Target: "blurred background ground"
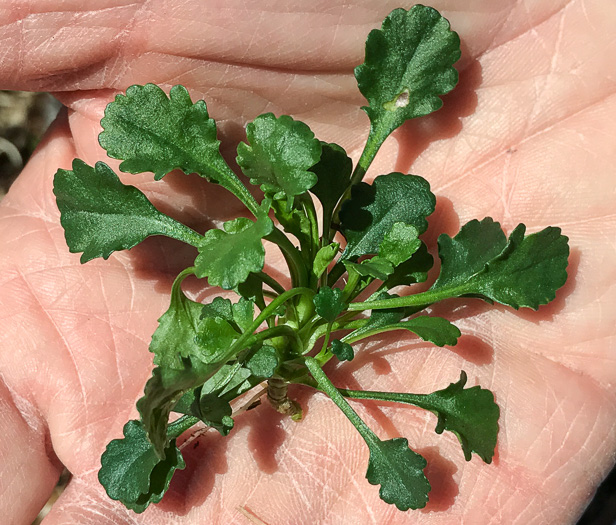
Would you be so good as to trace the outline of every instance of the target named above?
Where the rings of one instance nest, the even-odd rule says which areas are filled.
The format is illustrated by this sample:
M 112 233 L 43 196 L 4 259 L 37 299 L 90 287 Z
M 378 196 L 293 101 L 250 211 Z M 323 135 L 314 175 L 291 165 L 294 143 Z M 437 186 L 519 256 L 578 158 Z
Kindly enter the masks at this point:
M 55 117 L 61 106 L 59 102 L 47 93 L 39 93 L 0 91 L 0 200 L 4 196 L 26 162 L 49 125 Z M 601 486 L 595 497 L 577 525 L 616 525 L 616 467 Z M 70 474 L 65 470 L 60 479 L 58 485 L 45 509 L 34 523 L 39 524 L 70 479 Z

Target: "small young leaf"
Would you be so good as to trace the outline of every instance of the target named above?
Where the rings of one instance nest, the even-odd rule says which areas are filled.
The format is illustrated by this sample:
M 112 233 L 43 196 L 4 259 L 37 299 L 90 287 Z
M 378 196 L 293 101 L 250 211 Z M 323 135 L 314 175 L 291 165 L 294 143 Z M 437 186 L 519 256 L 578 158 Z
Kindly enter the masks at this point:
M 232 305 L 233 319 L 242 332 L 246 331 L 254 321 L 254 308 L 255 304 L 253 301 L 242 298 L 240 300 Z
M 349 344 L 336 339 L 331 341 L 331 352 L 341 361 L 349 361 L 353 360 L 354 356 L 354 352 L 352 346 Z
M 152 337 L 149 350 L 155 354 L 154 363 L 161 366 L 178 370 L 184 370 L 185 364 L 182 358 L 204 356 L 204 350 L 196 338 L 202 324 L 201 315 L 203 305 L 187 298 L 182 291 L 181 283 L 190 273 L 182 272 L 173 283 L 169 308 L 158 320 L 159 324 Z
M 458 82 L 458 73 L 452 66 L 460 57 L 460 41 L 458 35 L 450 29 L 449 23 L 435 9 L 421 5 L 415 5 L 410 10 L 396 9 L 385 19 L 380 30 L 372 30 L 366 41 L 365 63 L 354 69 L 359 89 L 369 102 L 369 106 L 363 108 L 370 118 L 371 126 L 381 136 L 387 136 L 406 120 L 426 115 L 440 108 L 443 104 L 439 96 L 452 90 Z
M 209 364 L 219 362 L 223 356 L 239 335 L 230 323 L 220 318 L 206 318 L 202 319 L 198 327 L 198 331 L 194 339 L 197 345 L 195 356 L 203 363 Z
M 347 240 L 347 246 L 342 256 L 343 259 L 354 259 L 362 255 L 376 254 L 386 235 L 391 232 L 394 224 L 401 223 L 412 226 L 421 234 L 428 228 L 426 218 L 434 211 L 436 200 L 427 181 L 419 176 L 390 173 L 392 174 L 378 176 L 371 185 L 360 183 L 353 187 L 350 201 L 345 202 L 341 209 L 340 216 L 342 233 Z
M 415 334 L 425 341 L 429 341 L 436 345 L 441 347 L 447 345 L 453 346 L 457 344 L 458 337 L 461 335 L 460 330 L 454 325 L 444 318 L 424 315 L 415 317 L 406 321 L 398 321 L 391 324 L 380 324 L 385 320 L 389 318 L 395 319 L 398 316 L 404 316 L 408 314 L 403 310 L 399 313 L 393 308 L 390 314 L 382 314 L 375 319 L 380 323 L 373 321 L 358 329 L 343 338 L 348 342 L 354 342 L 370 336 L 388 331 L 407 330 Z
M 160 212 L 154 207 L 143 193 L 133 186 L 124 185 L 113 171 L 104 162 L 98 162 L 93 168 L 76 158 L 72 164 L 73 170 L 58 170 L 54 178 L 54 190 L 58 207 L 61 213 L 61 223 L 65 231 L 66 241 L 72 253 L 83 252 L 81 259 L 82 264 L 97 257 L 108 258 L 112 252 L 132 248 L 150 235 L 164 235 L 188 242 L 199 242 L 200 236 L 194 231 Z
M 224 230 L 214 229 L 207 231 L 202 242 L 198 247 L 199 253 L 195 261 L 196 275 L 201 278 L 207 276 L 210 285 L 226 289 L 233 289 L 248 278 L 251 272 L 258 272 L 263 269 L 265 258 L 265 251 L 261 239 L 273 231 L 273 222 L 265 215 L 261 215 L 255 222 L 243 217 L 224 223 Z
M 277 118 L 270 112 L 259 116 L 246 126 L 247 138 L 250 144 L 240 143 L 237 148 L 238 154 L 237 161 L 245 175 L 249 177 L 252 184 L 260 185 L 264 193 L 273 194 L 275 199 L 287 198 L 292 200 L 293 196 L 302 194 L 313 186 L 317 180 L 317 176 L 308 170 L 319 160 L 321 153 L 321 146 L 308 126 L 285 115 Z
M 443 390 L 437 391 L 426 396 L 423 407 L 434 412 L 438 417 L 436 432 L 440 434 L 445 430 L 453 432 L 459 439 L 467 461 L 471 460 L 471 452 L 475 452 L 487 463 L 491 463 L 496 445 L 498 431 L 499 407 L 494 401 L 494 397 L 491 391 L 483 389 L 479 386 L 464 389 L 467 379 L 466 373 L 462 371 L 459 381 L 451 384 Z
M 364 260 L 360 263 L 355 263 L 347 261 L 343 261 L 343 263 L 349 272 L 353 271 L 358 273 L 361 277 L 369 277 L 381 280 L 382 281 L 386 281 L 389 275 L 393 274 L 394 268 L 391 262 L 384 258 L 379 256 L 372 257 L 374 258 Z
M 310 223 L 304 211 L 298 208 L 297 202 L 291 207 L 288 206 L 288 199 L 277 199 L 272 202 L 272 206 L 276 218 L 283 228 L 285 232 L 289 233 L 295 236 L 304 250 L 309 246 L 311 241 L 310 232 Z
M 382 500 L 390 504 L 395 504 L 398 509 L 403 511 L 422 508 L 426 505 L 431 487 L 423 471 L 427 464 L 424 458 L 409 448 L 407 439 L 401 438 L 397 438 L 384 441 L 377 439 L 371 442 L 367 442 L 370 450 L 369 464 L 366 477 L 371 485 L 382 485 L 379 494 Z
M 140 422 L 135 420 L 130 420 L 123 428 L 124 438 L 111 440 L 101 458 L 101 468 L 98 475 L 99 481 L 104 487 L 108 495 L 112 499 L 121 501 L 124 505 L 138 513 L 142 512 L 152 503 L 159 503 L 169 486 L 170 481 L 176 469 L 185 469 L 185 464 L 179 449 L 175 446 L 175 439 L 165 448 L 163 460 L 159 458 L 147 437 L 144 429 Z
M 220 364 L 214 365 L 205 365 L 193 359 L 188 358 L 183 361 L 185 365 L 184 370 L 177 370 L 161 367 L 154 368 L 152 376 L 145 385 L 144 394 L 137 402 L 137 408 L 141 416 L 141 420 L 147 436 L 159 458 L 164 459 L 164 451 L 168 444 L 167 431 L 169 415 L 173 408 L 186 392 L 202 384 L 220 368 Z
M 322 152 L 319 162 L 313 166 L 310 170 L 317 175 L 317 181 L 310 190 L 313 194 L 317 196 L 323 207 L 323 215 L 330 217 L 338 201 L 343 195 L 350 183 L 350 179 L 353 166 L 352 160 L 348 157 L 344 149 L 339 145 L 332 143 L 321 142 L 322 148 Z
M 273 376 L 280 363 L 279 360 L 278 353 L 274 347 L 267 345 L 263 345 L 246 361 L 245 365 L 251 372 L 254 376 L 262 378 L 268 378 Z
M 215 297 L 209 304 L 203 304 L 200 318 L 203 319 L 209 317 L 213 318 L 217 317 L 229 322 L 234 321 L 233 315 L 232 304 L 230 300 L 222 297 Z
M 441 347 L 445 345 L 455 346 L 461 334 L 460 330 L 446 319 L 434 316 L 421 315 L 405 321 L 398 323 L 398 327 L 411 331 L 425 341 L 431 342 L 437 346 Z
M 329 265 L 334 259 L 339 249 L 340 243 L 334 242 L 330 244 L 321 248 L 316 254 L 313 264 L 313 274 L 317 280 L 329 266 Z
M 402 285 L 408 285 L 426 281 L 428 275 L 428 271 L 433 267 L 434 260 L 431 254 L 429 253 L 425 244 L 421 242 L 420 246 L 414 254 L 407 260 L 396 266 L 392 275 L 390 275 L 384 284 L 387 289 Z
M 345 304 L 342 300 L 342 290 L 335 288 L 335 289 L 325 286 L 320 288 L 317 294 L 313 298 L 316 313 L 328 322 L 333 322 L 339 314 L 343 312 L 345 308 Z
M 227 436 L 234 426 L 234 421 L 231 416 L 232 414 L 232 409 L 228 401 L 222 397 L 219 397 L 219 392 L 210 392 L 204 393 L 202 390 L 198 405 L 199 409 L 198 416 L 206 425 L 215 429 L 223 436 Z
M 419 232 L 415 227 L 401 222 L 402 223 L 394 223 L 390 231 L 385 236 L 379 248 L 379 256 L 389 261 L 395 267 L 408 260 L 421 247 L 421 242 L 418 238 Z
M 197 417 L 207 425 L 219 431 L 225 437 L 234 426 L 230 401 L 256 384 L 256 381 L 249 381 L 252 372 L 236 363 L 235 365 L 224 365 L 210 378 L 201 386 L 184 394 L 173 408 L 173 411 Z
M 205 102 L 201 100 L 193 104 L 187 91 L 181 84 L 171 88 L 169 97 L 155 84 L 147 84 L 143 86 L 135 85 L 128 88 L 125 95 L 119 94 L 107 107 L 101 123 L 103 131 L 99 136 L 99 142 L 111 158 L 123 160 L 119 169 L 130 173 L 153 172 L 157 181 L 174 169 L 181 169 L 185 174 L 196 173 L 218 183 L 233 193 L 253 211 L 256 207 L 254 199 L 226 163 L 220 154 L 215 121 L 209 117 Z

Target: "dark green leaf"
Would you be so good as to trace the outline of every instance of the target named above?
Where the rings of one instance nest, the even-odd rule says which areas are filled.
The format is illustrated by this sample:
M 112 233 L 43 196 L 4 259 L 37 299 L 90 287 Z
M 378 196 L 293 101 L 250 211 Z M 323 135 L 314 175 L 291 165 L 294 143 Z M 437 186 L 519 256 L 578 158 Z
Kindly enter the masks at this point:
M 463 449 L 466 461 L 470 461 L 472 452 L 476 453 L 487 463 L 491 463 L 493 457 L 497 439 L 500 410 L 494 399 L 492 392 L 477 386 L 464 389 L 467 379 L 466 373 L 462 371 L 458 383 L 451 383 L 446 389 L 435 392 L 426 396 L 423 407 L 434 412 L 438 417 L 436 432 L 440 434 L 445 430 L 453 432 L 458 438 Z
M 261 239 L 273 231 L 273 223 L 264 213 L 254 222 L 246 218 L 240 218 L 224 223 L 224 230 L 214 229 L 207 231 L 202 242 L 198 247 L 199 253 L 195 261 L 196 273 L 199 278 L 207 276 L 210 285 L 228 289 L 234 288 L 247 279 L 251 272 L 258 272 L 263 269 L 265 258 L 265 250 Z
M 288 207 L 288 199 L 273 200 L 272 206 L 276 218 L 283 227 L 284 231 L 293 235 L 298 239 L 302 248 L 305 249 L 309 246 L 311 241 L 310 232 L 310 223 L 306 215 L 302 209 L 298 209 L 297 203 L 292 207 Z
M 458 73 L 452 66 L 460 57 L 460 41 L 458 35 L 449 29 L 449 23 L 435 9 L 421 5 L 416 5 L 409 10 L 395 9 L 384 21 L 381 29 L 371 31 L 366 42 L 365 62 L 354 70 L 359 89 L 369 102 L 369 106 L 363 108 L 369 116 L 372 126 L 380 136 L 387 136 L 406 120 L 429 114 L 442 106 L 440 96 L 452 90 L 458 82 Z
M 445 292 L 451 291 L 452 295 L 467 295 L 478 296 L 516 308 L 525 307 L 536 309 L 554 299 L 556 290 L 566 282 L 569 250 L 567 237 L 563 236 L 559 228 L 549 227 L 537 233 L 524 237 L 525 227 L 522 223 L 514 230 L 507 241 L 498 224 L 486 218 L 481 223 L 474 221 L 464 226 L 458 235 L 452 239 L 444 235 L 439 236 L 439 251 L 442 261 L 441 275 L 430 290 Z
M 385 441 L 377 440 L 368 443 L 370 450 L 370 459 L 366 477 L 371 485 L 381 485 L 380 494 L 381 499 L 389 504 L 393 504 L 400 510 L 405 511 L 409 509 L 415 509 L 422 508 L 426 505 L 431 487 L 423 471 L 427 464 L 424 458 L 409 448 L 407 439 L 401 438 L 396 438 Z
M 240 296 L 257 304 L 264 305 L 263 288 L 263 282 L 256 274 L 251 272 L 246 280 L 238 284 L 236 291 Z
M 61 223 L 65 231 L 66 241 L 72 253 L 83 252 L 81 259 L 82 264 L 97 257 L 108 258 L 112 252 L 132 248 L 150 235 L 164 235 L 188 242 L 198 242 L 200 236 L 189 228 L 158 211 L 141 191 L 133 186 L 124 185 L 113 171 L 105 164 L 99 161 L 93 168 L 76 158 L 73 162 L 73 170 L 58 170 L 54 178 L 54 190 L 58 207 L 61 213 Z
M 153 83 L 142 86 L 136 85 L 128 88 L 125 95 L 119 94 L 107 107 L 101 123 L 103 130 L 98 140 L 110 157 L 125 161 L 120 164 L 120 170 L 132 173 L 153 172 L 157 180 L 174 169 L 181 169 L 185 174 L 196 173 L 218 183 L 233 193 L 244 202 L 255 203 L 249 193 L 220 155 L 215 121 L 209 117 L 205 102 L 201 100 L 193 104 L 186 89 L 179 85 L 172 87 L 169 97 Z
M 404 316 L 408 314 L 401 308 L 402 312 L 397 312 L 396 309 L 392 309 L 390 314 L 384 314 L 377 317 L 375 321 L 370 322 L 345 337 L 345 341 L 352 342 L 377 334 L 389 331 L 404 330 L 411 331 L 422 339 L 433 343 L 438 346 L 448 345 L 452 346 L 456 345 L 458 338 L 461 334 L 458 328 L 447 320 L 443 318 L 423 315 L 415 317 L 406 321 L 398 321 L 391 324 L 380 324 L 389 318 L 394 319 L 398 316 Z
M 217 430 L 223 435 L 227 435 L 234 426 L 230 401 L 231 401 L 257 384 L 263 379 L 254 377 L 249 369 L 242 367 L 239 363 L 223 365 L 220 369 L 201 386 L 184 394 L 173 408 L 173 411 L 199 418 L 207 425 Z
M 456 236 L 452 238 L 445 234 L 440 235 L 438 240 L 439 250 L 439 256 L 442 262 L 439 276 L 432 288 L 438 288 L 446 286 L 454 286 L 466 282 L 470 277 L 483 270 L 488 262 L 500 254 L 507 244 L 507 239 L 499 224 L 488 217 L 481 221 L 473 220 L 464 225 Z
M 325 286 L 320 288 L 317 294 L 313 298 L 316 313 L 328 322 L 333 322 L 339 314 L 343 312 L 345 308 L 345 304 L 342 300 L 342 290 L 335 288 L 335 289 Z
M 217 318 L 205 318 L 199 323 L 198 332 L 195 337 L 198 353 L 196 356 L 200 361 L 207 364 L 220 362 L 235 340 L 240 336 L 231 324 L 223 319 Z
M 234 321 L 233 315 L 232 304 L 230 300 L 222 297 L 215 297 L 211 302 L 202 306 L 201 319 L 208 317 L 214 318 L 217 317 L 229 322 Z
M 322 152 L 319 162 L 312 167 L 310 171 L 317 175 L 317 181 L 310 190 L 313 194 L 317 196 L 323 207 L 323 214 L 326 216 L 331 215 L 338 201 L 342 196 L 350 183 L 350 179 L 353 166 L 352 160 L 348 157 L 344 149 L 339 145 L 332 143 L 321 142 L 322 148 Z
M 428 275 L 428 271 L 432 268 L 434 260 L 428 251 L 426 245 L 422 242 L 416 252 L 407 261 L 403 262 L 396 267 L 392 275 L 390 275 L 384 285 L 388 289 L 401 285 L 408 285 L 426 281 Z
M 348 271 L 352 271 L 356 272 L 363 277 L 369 277 L 385 281 L 387 280 L 388 276 L 392 274 L 394 270 L 392 263 L 383 257 L 376 256 L 365 260 L 360 263 L 356 263 L 345 261 L 343 262 Z
M 153 368 L 152 376 L 145 385 L 144 396 L 138 400 L 137 405 L 145 431 L 155 451 L 159 458 L 164 459 L 164 451 L 168 444 L 167 431 L 169 415 L 172 409 L 186 392 L 202 384 L 220 368 L 220 364 L 214 365 L 205 365 L 193 359 L 187 358 L 183 360 L 186 367 L 182 370 L 176 370 L 160 367 Z
M 277 351 L 274 347 L 267 345 L 263 345 L 246 361 L 245 365 L 251 372 L 254 376 L 262 378 L 268 378 L 273 376 L 279 365 L 279 359 Z
M 438 346 L 448 345 L 452 346 L 456 345 L 458 337 L 462 334 L 457 327 L 444 318 L 433 316 L 422 315 L 396 324 L 399 328 L 408 330 L 414 333 L 422 339 L 433 343 Z
M 261 189 L 266 193 L 273 194 L 275 199 L 289 198 L 302 194 L 313 186 L 317 180 L 317 176 L 308 170 L 319 160 L 321 153 L 321 146 L 308 126 L 285 115 L 276 118 L 271 112 L 260 116 L 246 126 L 247 137 L 249 144 L 239 143 L 237 161 L 245 175 L 249 177 L 252 184 L 261 185 Z
M 423 233 L 427 227 L 427 217 L 434 211 L 436 200 L 430 189 L 428 182 L 419 176 L 390 173 L 392 174 L 378 176 L 371 185 L 360 183 L 353 187 L 351 197 L 342 207 L 340 215 L 342 232 L 347 240 L 347 246 L 342 257 L 346 259 L 353 259 L 362 255 L 376 254 L 385 237 L 392 229 L 395 223 L 399 223 L 414 226 L 419 233 Z
M 234 421 L 231 416 L 232 414 L 232 408 L 227 400 L 219 396 L 219 392 L 202 393 L 199 402 L 199 413 L 198 417 L 207 425 L 217 430 L 221 435 L 226 436 L 232 429 L 234 425 Z
M 155 354 L 154 363 L 161 366 L 178 370 L 184 370 L 185 366 L 183 358 L 203 356 L 204 350 L 196 338 L 202 323 L 200 318 L 203 305 L 187 298 L 182 291 L 181 284 L 189 273 L 183 271 L 173 283 L 169 308 L 158 320 L 159 324 L 152 337 L 149 350 Z
M 537 309 L 540 305 L 548 303 L 554 299 L 556 290 L 563 286 L 567 278 L 567 268 L 569 252 L 568 239 L 561 234 L 560 228 L 549 227 L 537 233 L 524 237 L 525 225 L 519 225 L 510 235 L 508 244 L 503 253 L 487 264 L 485 270 L 474 278 L 471 293 L 480 294 L 492 300 L 515 308 L 526 307 Z
M 125 506 L 139 513 L 144 511 L 151 503 L 159 503 L 169 486 L 170 481 L 176 469 L 185 469 L 185 464 L 179 449 L 175 446 L 175 439 L 165 448 L 163 460 L 159 458 L 150 442 L 147 438 L 145 430 L 139 421 L 131 420 L 123 428 L 124 438 L 111 440 L 101 458 L 101 468 L 98 475 L 99 481 L 104 487 L 108 495 L 112 499 L 121 501 Z
M 354 352 L 352 346 L 349 344 L 336 339 L 331 341 L 331 352 L 341 361 L 349 361 L 353 360 L 354 356 Z
M 244 332 L 250 327 L 254 320 L 254 307 L 255 303 L 253 301 L 242 298 L 240 298 L 238 302 L 232 305 L 233 319 L 242 332 Z
M 339 243 L 335 242 L 321 248 L 317 253 L 314 260 L 313 265 L 313 274 L 317 280 L 329 266 L 329 265 L 334 259 L 339 249 Z
M 421 242 L 418 238 L 419 232 L 414 226 L 403 223 L 394 223 L 391 229 L 385 236 L 379 248 L 379 256 L 391 262 L 395 267 L 408 260 L 421 246 Z

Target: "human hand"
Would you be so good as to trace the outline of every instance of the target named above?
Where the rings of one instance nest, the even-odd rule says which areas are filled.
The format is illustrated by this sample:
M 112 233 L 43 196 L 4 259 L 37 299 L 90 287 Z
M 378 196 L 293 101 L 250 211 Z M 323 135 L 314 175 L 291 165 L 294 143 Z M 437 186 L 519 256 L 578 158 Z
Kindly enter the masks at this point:
M 610 29 L 616 15 L 609 6 L 572 1 L 559 7 L 540 1 L 528 12 L 521 6 L 479 2 L 471 11 L 447 11 L 447 3 L 436 4 L 462 38 L 461 83 L 436 115 L 408 124 L 384 145 L 367 178 L 394 170 L 424 175 L 439 200 L 427 237 L 432 246 L 441 230 L 453 235 L 467 220 L 492 216 L 509 231 L 520 221 L 534 231 L 550 224 L 561 226 L 572 247 L 569 281 L 552 304 L 530 313 L 457 300 L 440 307 L 464 332 L 457 347 L 442 350 L 410 339 L 379 338 L 364 345 L 353 362 L 339 366 L 333 376 L 337 386 L 370 387 L 378 378 L 379 390 L 427 392 L 444 387 L 466 369 L 470 380 L 492 390 L 502 411 L 497 455 L 493 464 L 464 460 L 454 435 L 434 436 L 435 418 L 416 409 L 373 404 L 355 405 L 383 439 L 403 435 L 430 462 L 426 473 L 434 488 L 425 510 L 402 513 L 378 500 L 378 490 L 364 480 L 368 452 L 353 428 L 325 397 L 302 390 L 295 392 L 307 410 L 304 422 L 296 424 L 264 406 L 241 416 L 228 439 L 209 431 L 184 447 L 187 469 L 177 473 L 165 500 L 138 517 L 107 498 L 96 477 L 104 447 L 131 417 L 152 365 L 147 346 L 158 317 L 166 309 L 171 279 L 190 262 L 190 252 L 156 237 L 131 250 L 80 266 L 78 255 L 68 253 L 51 188 L 53 173 L 77 156 L 91 164 L 106 157 L 96 142 L 102 110 L 115 93 L 134 83 L 182 84 L 207 102 L 231 158 L 243 124 L 266 111 L 289 114 L 307 122 L 320 139 L 340 142 L 356 159 L 369 127 L 351 71 L 362 60 L 365 35 L 396 5 L 312 5 L 268 5 L 268 10 L 251 10 L 242 3 L 223 8 L 203 2 L 110 6 L 96 1 L 88 12 L 71 12 L 52 3 L 36 15 L 31 8 L 4 8 L 6 56 L 0 66 L 6 88 L 54 90 L 71 109 L 56 124 L 0 207 L 0 309 L 2 313 L 0 407 L 4 426 L 0 440 L 2 509 L 8 523 L 29 523 L 51 490 L 63 462 L 74 477 L 45 523 L 250 523 L 246 513 L 267 523 L 511 523 L 516 522 L 565 523 L 574 521 L 611 463 L 616 446 L 613 357 L 614 323 L 613 276 L 600 271 L 613 256 L 614 221 L 610 161 L 616 160 L 609 134 L 616 109 L 613 96 Z M 232 196 L 192 175 L 172 174 L 156 184 L 150 176 L 121 176 L 142 189 L 162 209 L 202 229 L 242 211 Z M 194 289 L 198 299 L 210 292 Z

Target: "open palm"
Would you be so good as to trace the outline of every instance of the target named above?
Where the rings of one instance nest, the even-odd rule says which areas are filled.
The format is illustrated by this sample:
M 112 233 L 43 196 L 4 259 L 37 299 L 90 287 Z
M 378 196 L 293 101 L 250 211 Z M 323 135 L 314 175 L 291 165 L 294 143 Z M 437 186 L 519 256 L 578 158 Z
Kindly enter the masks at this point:
M 440 349 L 410 338 L 379 337 L 358 348 L 356 360 L 331 370 L 336 386 L 429 393 L 456 380 L 464 368 L 470 383 L 492 389 L 502 412 L 496 459 L 488 466 L 475 457 L 467 464 L 453 434 L 435 435 L 436 418 L 420 410 L 377 403 L 354 404 L 381 438 L 404 436 L 428 461 L 427 475 L 432 484 L 431 502 L 421 511 L 400 512 L 379 500 L 378 491 L 364 480 L 368 452 L 357 432 L 328 399 L 305 389 L 293 392 L 305 408 L 306 418 L 298 425 L 264 405 L 241 416 L 228 439 L 210 431 L 189 440 L 183 449 L 187 470 L 178 472 L 164 501 L 138 516 L 107 498 L 96 477 L 102 451 L 135 413 L 134 405 L 151 371 L 148 341 L 167 303 L 172 278 L 191 262 L 191 251 L 154 237 L 132 250 L 80 265 L 78 255 L 68 253 L 52 191 L 53 174 L 78 156 L 90 164 L 105 158 L 96 140 L 102 111 L 115 93 L 135 83 L 182 84 L 207 102 L 229 158 L 242 134 L 242 125 L 261 113 L 289 114 L 308 123 L 320 139 L 340 143 L 357 159 L 369 128 L 351 70 L 362 61 L 364 36 L 399 4 L 366 2 L 261 2 L 253 9 L 245 1 L 160 1 L 127 3 L 92 0 L 87 11 L 76 11 L 59 1 L 28 5 L 0 1 L 5 55 L 0 65 L 3 88 L 55 91 L 70 110 L 62 114 L 0 207 L 0 375 L 0 506 L 5 524 L 29 524 L 53 487 L 63 463 L 74 474 L 45 524 L 205 523 L 332 524 L 573 523 L 612 463 L 616 451 L 614 237 L 613 123 L 616 116 L 614 67 L 616 6 L 600 1 L 477 2 L 434 1 L 464 42 L 459 85 L 438 113 L 404 126 L 384 145 L 367 178 L 392 171 L 417 173 L 429 180 L 439 202 L 426 237 L 431 246 L 441 231 L 453 235 L 466 221 L 491 215 L 509 231 L 523 221 L 531 232 L 549 225 L 561 226 L 571 245 L 569 281 L 552 304 L 530 313 L 459 300 L 438 307 L 443 315 L 456 322 L 463 334 L 457 347 Z M 160 209 L 202 230 L 243 211 L 233 196 L 193 175 L 171 174 L 160 183 L 147 176 L 121 176 L 142 189 Z M 201 300 L 212 291 L 193 290 Z

